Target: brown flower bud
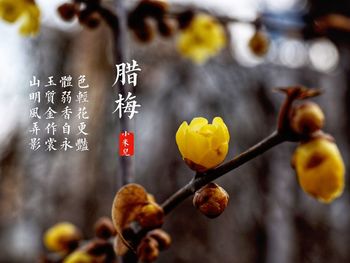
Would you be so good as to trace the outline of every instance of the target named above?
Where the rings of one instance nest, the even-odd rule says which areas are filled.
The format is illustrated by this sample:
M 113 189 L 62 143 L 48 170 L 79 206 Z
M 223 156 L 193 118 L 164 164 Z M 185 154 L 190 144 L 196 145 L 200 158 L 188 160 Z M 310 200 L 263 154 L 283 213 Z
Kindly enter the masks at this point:
M 315 103 L 311 102 L 307 102 L 294 108 L 292 112 L 291 121 L 291 126 L 294 131 L 299 134 L 303 134 L 308 135 L 315 132 L 319 130 L 323 127 L 325 118 L 323 113 L 320 107 Z
M 74 18 L 78 11 L 76 5 L 71 3 L 67 3 L 60 5 L 57 10 L 62 19 L 66 21 L 70 21 Z
M 161 35 L 164 37 L 171 37 L 174 32 L 174 28 L 170 20 L 165 19 L 161 19 L 157 21 L 157 27 L 160 34 Z
M 210 183 L 196 192 L 193 201 L 193 205 L 202 213 L 206 216 L 210 218 L 214 218 L 219 216 L 223 212 L 227 206 L 229 198 L 228 193 L 221 187 L 214 183 Z
M 180 29 L 184 29 L 188 27 L 190 24 L 195 15 L 196 14 L 192 11 L 194 10 L 188 10 L 184 12 L 183 12 L 178 15 L 178 25 Z
M 156 18 L 154 19 L 159 19 L 163 17 L 168 8 L 168 4 L 167 1 L 161 0 L 142 0 L 139 4 L 137 8 L 135 10 L 143 17 L 147 17 L 145 16 Z
M 86 251 L 86 253 L 92 256 L 100 256 L 105 255 L 109 256 L 113 255 L 114 251 L 113 244 L 106 240 L 98 239 L 94 239 L 96 240 L 92 240 L 84 247 L 84 251 Z
M 78 16 L 79 20 L 80 23 L 88 28 L 93 29 L 94 29 L 99 26 L 100 22 L 101 22 L 101 18 L 99 14 L 97 12 L 89 10 L 90 9 L 85 9 L 80 12 Z
M 258 30 L 250 40 L 249 43 L 249 47 L 253 53 L 257 56 L 264 56 L 267 52 L 269 48 L 269 39 L 266 34 L 263 33 L 259 31 Z
M 98 237 L 102 239 L 108 239 L 112 236 L 116 235 L 116 231 L 114 227 L 113 223 L 110 218 L 106 217 L 102 217 L 98 219 L 98 220 L 95 224 L 94 228 L 96 237 Z
M 154 31 L 154 30 L 148 20 L 146 19 L 138 24 L 137 27 L 135 24 L 134 27 L 133 32 L 136 38 L 141 42 L 145 43 L 149 42 L 153 39 L 155 34 Z
M 160 251 L 161 250 L 164 250 L 170 247 L 171 243 L 171 238 L 169 234 L 161 229 L 157 229 L 150 231 L 148 234 L 148 236 L 153 238 L 158 242 Z
M 137 220 L 140 225 L 144 228 L 149 229 L 153 229 L 158 228 L 163 225 L 164 219 L 164 212 L 162 208 L 156 203 L 150 202 L 142 207 L 140 212 L 137 217 Z
M 137 249 L 137 255 L 140 261 L 147 263 L 153 262 L 158 258 L 159 254 L 158 242 L 153 238 L 151 237 L 146 237 L 144 238 L 143 238 L 139 245 Z

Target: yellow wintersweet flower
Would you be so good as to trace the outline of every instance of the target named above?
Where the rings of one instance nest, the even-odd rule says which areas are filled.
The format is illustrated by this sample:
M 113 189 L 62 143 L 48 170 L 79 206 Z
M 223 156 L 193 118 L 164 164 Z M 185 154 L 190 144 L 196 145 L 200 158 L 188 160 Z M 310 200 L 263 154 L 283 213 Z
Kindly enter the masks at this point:
M 303 190 L 320 201 L 326 203 L 331 202 L 342 194 L 344 186 L 344 181 L 345 167 L 340 153 L 335 143 L 325 138 L 316 138 L 297 147 L 293 159 L 294 164 L 300 184 Z
M 212 17 L 208 15 L 204 14 L 200 14 L 195 16 L 188 27 L 180 33 L 177 45 L 179 52 L 185 57 L 190 59 L 199 64 L 201 64 L 211 57 L 215 55 L 225 46 L 226 42 L 226 36 L 225 31 L 222 25 Z
M 176 133 L 176 142 L 183 158 L 189 166 L 192 169 L 199 172 L 203 172 L 217 166 L 223 162 L 228 152 L 228 145 L 230 137 L 229 132 L 222 118 L 216 117 L 213 119 L 212 124 L 208 124 L 208 120 L 201 117 L 193 119 L 189 126 L 187 122 L 183 122 Z
M 40 26 L 40 11 L 39 9 L 33 0 L 0 0 L 0 18 L 10 23 L 14 23 L 20 19 L 20 24 L 19 32 L 23 35 L 29 36 L 33 36 L 37 34 L 39 30 Z
M 93 258 L 88 254 L 86 252 L 80 251 L 75 251 L 64 259 L 63 263 L 91 263 L 93 262 Z
M 72 246 L 76 245 L 79 240 L 81 239 L 81 235 L 79 229 L 78 231 L 77 227 L 72 224 L 68 222 L 62 222 L 53 226 L 46 231 L 44 235 L 44 244 L 49 250 L 57 252 L 64 252 L 69 250 Z

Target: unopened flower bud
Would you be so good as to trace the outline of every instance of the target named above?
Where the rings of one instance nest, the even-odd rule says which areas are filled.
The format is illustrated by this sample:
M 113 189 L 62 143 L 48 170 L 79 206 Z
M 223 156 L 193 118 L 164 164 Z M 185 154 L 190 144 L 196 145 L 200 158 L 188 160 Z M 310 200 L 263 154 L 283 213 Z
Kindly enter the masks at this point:
M 80 12 L 78 18 L 79 16 L 79 22 L 83 25 L 87 27 L 87 28 L 94 29 L 100 25 L 101 19 L 100 15 L 96 12 L 91 12 L 91 10 L 84 10 Z
M 110 218 L 105 217 L 101 217 L 95 224 L 95 233 L 97 237 L 104 239 L 108 239 L 116 234 L 116 231 L 114 227 L 113 223 Z
M 158 258 L 159 254 L 158 242 L 153 238 L 151 237 L 146 237 L 144 238 L 143 238 L 137 249 L 137 253 L 139 260 L 145 263 L 149 263 L 153 262 Z
M 136 11 L 144 17 L 149 16 L 147 17 L 152 17 L 156 19 L 159 19 L 163 17 L 169 6 L 167 1 L 163 0 L 142 0 L 139 4 Z
M 295 108 L 292 113 L 291 120 L 291 126 L 294 131 L 299 134 L 310 134 L 322 128 L 324 124 L 324 120 L 325 118 L 323 113 L 320 107 L 315 103 L 311 102 L 307 102 L 300 105 Z
M 161 229 L 157 229 L 150 231 L 148 234 L 148 236 L 153 238 L 158 242 L 160 251 L 161 250 L 164 250 L 170 247 L 171 243 L 171 238 L 169 234 Z
M 193 200 L 193 204 L 201 213 L 210 218 L 214 218 L 219 216 L 225 209 L 228 205 L 229 197 L 228 193 L 221 187 L 214 183 L 210 183 L 196 192 Z
M 79 230 L 72 224 L 67 222 L 63 222 L 55 225 L 50 228 L 45 232 L 44 237 L 44 243 L 47 248 L 52 251 L 59 252 L 66 252 L 74 250 L 77 246 L 81 238 L 81 234 Z
M 158 21 L 157 25 L 159 33 L 164 37 L 169 37 L 173 35 L 174 30 L 173 26 L 170 21 L 165 19 L 162 19 Z
M 178 15 L 178 25 L 180 29 L 184 29 L 188 27 L 191 24 L 192 20 L 195 16 L 195 14 L 193 10 L 188 10 L 183 12 Z
M 253 53 L 254 54 L 257 56 L 264 56 L 267 52 L 269 48 L 269 38 L 263 33 L 259 31 L 257 31 L 250 40 L 249 43 L 249 47 Z
M 155 33 L 153 28 L 147 19 L 139 22 L 138 25 L 133 28 L 133 33 L 137 40 L 144 43 L 151 42 L 149 41 L 153 40 Z
M 91 256 L 96 257 L 102 256 L 106 256 L 113 257 L 114 251 L 113 244 L 111 243 L 107 240 L 100 239 L 96 239 L 91 241 L 84 247 L 84 251 Z
M 71 21 L 75 16 L 77 13 L 77 9 L 75 4 L 69 3 L 65 3 L 61 5 L 60 5 L 57 10 L 63 20 L 67 21 Z
M 160 227 L 164 222 L 164 212 L 162 208 L 156 203 L 150 202 L 142 207 L 140 212 L 137 217 L 137 220 L 140 225 L 144 228 L 149 229 L 154 229 Z
M 331 202 L 342 194 L 344 186 L 345 168 L 341 155 L 335 143 L 329 139 L 326 135 L 325 137 L 317 137 L 299 145 L 295 151 L 293 158 L 293 165 L 296 171 L 300 185 L 305 192 L 322 202 L 327 203 Z

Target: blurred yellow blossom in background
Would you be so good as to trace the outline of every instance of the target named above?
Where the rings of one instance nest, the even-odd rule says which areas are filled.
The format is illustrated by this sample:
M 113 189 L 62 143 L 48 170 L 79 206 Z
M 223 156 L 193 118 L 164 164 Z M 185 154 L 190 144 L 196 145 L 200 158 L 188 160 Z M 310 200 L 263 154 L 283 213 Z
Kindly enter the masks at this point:
M 201 172 L 215 167 L 223 162 L 228 152 L 228 145 L 230 137 L 229 132 L 222 118 L 216 117 L 213 119 L 212 124 L 208 124 L 208 120 L 201 117 L 193 119 L 189 126 L 187 122 L 183 122 L 176 133 L 176 142 L 183 158 L 191 169 Z
M 199 64 L 201 64 L 211 57 L 215 55 L 225 46 L 227 41 L 225 31 L 223 25 L 221 24 L 212 17 L 204 14 L 200 14 L 195 16 L 187 28 L 180 32 L 179 38 L 177 44 L 178 49 L 180 53 L 185 57 L 190 59 Z
M 80 240 L 81 236 L 79 229 L 74 225 L 68 222 L 62 222 L 54 225 L 45 232 L 44 237 L 44 244 L 46 248 L 52 251 L 59 252 L 63 252 L 67 251 L 75 244 Z
M 342 194 L 344 186 L 344 181 L 345 167 L 340 153 L 335 143 L 325 138 L 316 138 L 309 141 L 298 146 L 294 154 L 294 164 L 300 184 L 304 191 L 322 202 L 327 203 L 331 202 Z
M 93 258 L 88 254 L 82 251 L 75 251 L 64 259 L 63 263 L 91 263 L 93 262 Z
M 10 23 L 14 23 L 20 20 L 20 26 L 19 31 L 22 35 L 29 36 L 35 36 L 39 32 L 40 26 L 40 11 L 38 7 L 33 0 L 0 0 L 0 17 L 4 20 Z

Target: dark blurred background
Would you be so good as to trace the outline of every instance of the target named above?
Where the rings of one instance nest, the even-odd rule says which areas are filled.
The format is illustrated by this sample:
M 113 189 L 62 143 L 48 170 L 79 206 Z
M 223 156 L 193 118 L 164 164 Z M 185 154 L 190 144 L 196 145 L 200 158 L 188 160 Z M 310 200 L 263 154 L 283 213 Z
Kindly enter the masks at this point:
M 92 236 L 92 224 L 101 216 L 109 216 L 114 195 L 118 188 L 119 175 L 118 148 L 119 119 L 112 113 L 117 95 L 112 86 L 115 76 L 111 51 L 112 45 L 108 28 L 104 25 L 93 31 L 86 30 L 75 24 L 64 24 L 54 12 L 60 1 L 42 1 L 38 2 L 44 13 L 41 35 L 31 40 L 20 38 L 12 27 L 0 22 L 0 112 L 1 116 L 0 143 L 0 262 L 35 262 L 42 249 L 41 237 L 44 230 L 58 221 L 70 221 L 79 226 L 87 238 Z M 334 135 L 348 170 L 349 166 L 350 93 L 349 34 L 346 30 L 330 29 L 320 35 L 307 29 L 296 35 L 285 33 L 324 16 L 335 13 L 350 17 L 350 5 L 348 1 L 302 0 L 285 0 L 213 1 L 193 1 L 217 13 L 248 19 L 252 19 L 259 13 L 263 15 L 272 41 L 270 51 L 264 59 L 257 59 L 250 51 L 247 44 L 255 29 L 250 25 L 239 23 L 230 26 L 231 40 L 227 48 L 219 55 L 202 66 L 195 65 L 176 54 L 174 40 L 157 40 L 145 45 L 136 42 L 128 35 L 130 58 L 137 60 L 142 69 L 136 90 L 137 100 L 143 106 L 135 118 L 134 128 L 136 140 L 135 171 L 134 181 L 141 184 L 161 202 L 191 179 L 192 173 L 182 161 L 175 142 L 175 134 L 182 121 L 201 116 L 211 119 L 216 116 L 223 116 L 231 135 L 228 159 L 243 151 L 273 131 L 282 95 L 272 92 L 272 88 L 297 84 L 323 88 L 324 94 L 315 100 L 323 107 L 326 117 L 326 131 Z M 284 143 L 218 180 L 230 195 L 229 208 L 216 220 L 208 220 L 194 209 L 189 199 L 172 212 L 166 220 L 165 229 L 172 235 L 173 243 L 171 249 L 161 254 L 159 262 L 170 262 L 293 263 L 350 262 L 350 208 L 348 183 L 343 195 L 329 206 L 319 203 L 302 192 L 289 163 L 295 144 Z M 53 74 L 56 78 L 70 74 L 74 77 L 85 74 L 90 85 L 88 109 L 90 117 L 88 124 L 90 152 L 31 152 L 28 146 L 31 121 L 28 114 L 30 106 L 28 81 L 35 75 L 44 80 Z M 57 105 L 58 109 L 63 109 L 64 105 Z

